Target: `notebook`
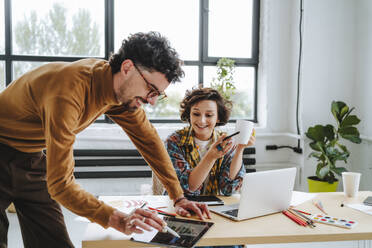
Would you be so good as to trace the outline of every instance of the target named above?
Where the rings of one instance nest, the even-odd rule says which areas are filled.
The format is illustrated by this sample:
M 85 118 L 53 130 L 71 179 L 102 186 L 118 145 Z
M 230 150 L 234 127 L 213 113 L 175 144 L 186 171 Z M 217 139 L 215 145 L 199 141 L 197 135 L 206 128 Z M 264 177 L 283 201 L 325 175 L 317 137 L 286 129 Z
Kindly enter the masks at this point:
M 240 201 L 238 204 L 210 207 L 211 211 L 234 220 L 238 221 L 275 213 L 280 212 L 288 208 L 290 204 L 296 176 L 296 168 L 292 168 L 280 169 L 248 173 L 244 177 L 241 190 Z

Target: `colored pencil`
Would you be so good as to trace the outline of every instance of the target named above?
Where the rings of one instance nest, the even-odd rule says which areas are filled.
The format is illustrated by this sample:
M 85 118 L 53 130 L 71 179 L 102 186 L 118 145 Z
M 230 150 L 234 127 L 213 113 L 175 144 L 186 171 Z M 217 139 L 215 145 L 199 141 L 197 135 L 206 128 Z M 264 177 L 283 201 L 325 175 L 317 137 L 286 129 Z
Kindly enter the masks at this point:
M 304 211 L 292 208 L 290 208 L 296 211 L 297 212 L 299 212 L 303 214 L 310 215 L 311 215 L 311 214 Z
M 304 226 L 304 224 L 296 218 L 290 215 L 289 212 L 284 210 L 285 211 L 282 211 L 283 214 L 293 221 L 299 225 Z
M 295 215 L 307 223 L 307 225 L 311 227 L 311 228 L 315 227 L 315 226 L 312 220 L 307 217 L 303 214 L 298 212 L 293 209 L 288 209 L 288 211 Z
M 176 217 L 178 215 L 174 213 L 170 213 L 165 211 L 150 207 L 148 207 L 148 209 L 156 211 L 160 214 L 163 215 L 172 217 Z
M 301 216 L 305 219 L 308 221 L 306 222 L 309 222 L 311 226 L 315 227 L 313 220 L 309 218 L 304 214 L 295 209 L 292 209 L 293 211 L 297 213 L 297 214 Z
M 297 220 L 292 217 L 284 210 L 283 212 L 282 210 L 282 213 L 294 222 L 299 225 L 301 225 Z
M 306 226 L 309 224 L 305 223 L 307 222 L 298 217 L 294 214 L 291 212 L 287 210 L 287 213 L 298 221 L 299 221 L 301 225 Z

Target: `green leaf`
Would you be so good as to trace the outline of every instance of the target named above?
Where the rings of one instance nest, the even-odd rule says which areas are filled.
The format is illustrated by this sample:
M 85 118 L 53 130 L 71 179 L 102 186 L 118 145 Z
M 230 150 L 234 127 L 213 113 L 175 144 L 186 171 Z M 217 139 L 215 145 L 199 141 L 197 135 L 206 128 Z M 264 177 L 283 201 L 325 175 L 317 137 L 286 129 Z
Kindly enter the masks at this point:
M 355 127 L 350 127 L 351 126 L 347 127 L 341 128 L 339 130 L 340 135 L 345 139 L 346 139 L 354 143 L 360 144 L 362 141 L 359 136 L 360 136 L 358 129 Z
M 342 174 L 342 172 L 347 172 L 347 169 L 343 167 L 337 167 L 331 170 L 337 174 L 337 175 L 341 176 Z
M 232 95 L 235 95 L 235 91 L 236 87 L 234 86 L 234 82 L 235 83 L 233 78 L 234 70 L 235 64 L 234 66 L 235 61 L 231 59 L 225 58 L 220 58 L 217 63 L 217 78 L 213 78 L 212 80 L 213 84 L 211 84 L 211 87 L 215 89 L 225 98 L 229 100 L 230 100 Z
M 354 143 L 358 144 L 362 143 L 362 139 L 360 137 L 356 136 L 353 136 L 346 135 L 342 136 L 342 137 Z
M 317 125 L 313 127 L 309 127 L 307 132 L 305 133 L 307 137 L 315 141 L 317 141 L 324 142 L 325 136 L 322 125 Z
M 336 180 L 336 179 L 333 173 L 330 171 L 328 175 L 326 176 L 325 180 L 329 183 L 331 184 L 335 182 Z
M 340 123 L 344 117 L 349 111 L 349 107 L 344 103 L 342 103 L 346 105 L 342 107 L 339 115 Z
M 326 166 L 322 167 L 319 171 L 317 175 L 320 179 L 324 179 L 330 171 L 329 166 Z
M 336 139 L 333 139 L 333 140 L 329 142 L 328 146 L 332 147 L 336 145 L 338 140 L 339 139 L 334 138 Z
M 347 113 L 348 108 L 346 104 L 344 102 L 338 101 L 332 101 L 331 107 L 331 111 L 334 117 L 337 121 L 339 123 L 341 123 L 343 114 L 342 116 L 341 112 L 342 112 L 346 110 Z
M 313 153 L 310 153 L 308 157 L 314 157 L 318 159 L 319 160 L 321 160 L 321 153 L 315 152 L 311 152 Z
M 336 101 L 332 101 L 331 106 L 331 111 L 335 118 L 336 118 L 336 117 L 340 111 L 340 109 Z
M 347 163 L 350 153 L 345 145 L 338 143 L 341 137 L 355 143 L 361 143 L 359 130 L 354 126 L 360 123 L 360 119 L 355 115 L 349 115 L 355 108 L 349 108 L 343 101 L 332 101 L 331 108 L 332 114 L 338 123 L 337 128 L 329 124 L 324 126 L 322 125 L 316 125 L 307 129 L 306 136 L 313 141 L 308 145 L 316 152 L 313 152 L 308 156 L 316 158 L 318 162 L 316 170 L 316 174 L 319 179 L 332 183 L 336 180 L 336 175 L 340 176 L 342 172 L 347 171 L 345 167 L 336 167 L 336 161 L 343 161 Z
M 317 142 L 313 142 L 309 144 L 312 149 L 316 151 L 320 151 L 322 150 L 318 147 Z
M 334 161 L 339 160 L 345 161 L 345 163 L 347 162 L 347 158 L 348 158 L 350 154 L 345 152 L 341 152 L 343 153 L 336 153 L 333 158 Z
M 331 141 L 332 140 L 334 140 L 335 136 L 334 128 L 333 126 L 328 124 L 329 125 L 324 126 L 323 129 L 323 133 L 326 138 Z
M 350 109 L 349 110 L 345 116 L 345 118 L 350 115 L 350 114 L 354 109 L 354 107 L 353 107 Z
M 337 143 L 338 148 L 339 147 L 345 152 L 349 153 L 347 147 L 341 144 Z
M 324 163 L 321 162 L 317 164 L 316 171 L 316 175 L 319 179 L 323 179 L 324 178 L 320 178 L 319 173 L 320 170 L 324 167 Z
M 339 129 L 340 136 L 341 135 L 350 135 L 359 136 L 359 132 L 357 128 L 356 127 L 348 126 L 347 127 L 343 127 Z
M 341 122 L 340 127 L 344 128 L 345 127 L 356 125 L 360 123 L 360 119 L 355 115 L 350 115 L 348 116 Z

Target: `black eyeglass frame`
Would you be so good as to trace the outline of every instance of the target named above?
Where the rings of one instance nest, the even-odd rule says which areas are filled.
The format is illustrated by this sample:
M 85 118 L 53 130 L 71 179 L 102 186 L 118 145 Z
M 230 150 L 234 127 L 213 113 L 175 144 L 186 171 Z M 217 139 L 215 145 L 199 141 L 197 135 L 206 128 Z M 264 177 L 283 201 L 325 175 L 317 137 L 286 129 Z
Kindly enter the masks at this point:
M 163 100 L 168 97 L 167 96 L 165 92 L 160 92 L 156 86 L 148 81 L 144 76 L 143 74 L 138 67 L 134 64 L 133 64 L 135 68 L 141 76 L 146 83 L 150 91 L 148 93 L 146 97 L 146 100 L 149 99 L 156 97 L 158 97 L 158 100 Z

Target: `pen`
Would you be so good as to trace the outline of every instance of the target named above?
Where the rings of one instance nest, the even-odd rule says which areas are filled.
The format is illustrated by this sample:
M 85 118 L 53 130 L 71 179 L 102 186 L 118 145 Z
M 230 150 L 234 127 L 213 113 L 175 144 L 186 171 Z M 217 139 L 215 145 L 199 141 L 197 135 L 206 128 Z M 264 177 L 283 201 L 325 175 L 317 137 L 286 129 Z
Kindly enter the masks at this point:
M 136 208 L 132 210 L 128 215 L 129 216 L 133 214 L 134 214 L 134 213 L 136 210 Z M 146 206 L 147 202 L 145 202 L 138 208 L 142 208 Z M 136 219 L 132 219 L 130 222 L 131 227 L 133 225 L 133 221 Z
M 240 133 L 240 131 L 238 131 L 224 138 L 222 141 L 224 141 Z
M 176 237 L 181 238 L 181 236 L 175 231 L 168 226 L 165 226 L 163 230 L 163 232 L 167 232 L 171 234 Z
M 146 206 L 147 202 L 145 202 L 138 208 L 142 208 Z M 136 210 L 136 208 L 134 208 L 129 214 L 129 215 L 133 214 Z
M 240 131 L 238 131 L 224 138 L 222 141 L 224 141 L 240 133 Z M 216 148 L 220 151 L 224 150 L 223 149 L 221 145 L 221 143 L 217 145 Z
M 173 217 L 175 217 L 178 216 L 174 213 L 170 213 L 165 211 L 150 207 L 148 207 L 148 209 L 156 211 L 160 214 L 163 215 Z

